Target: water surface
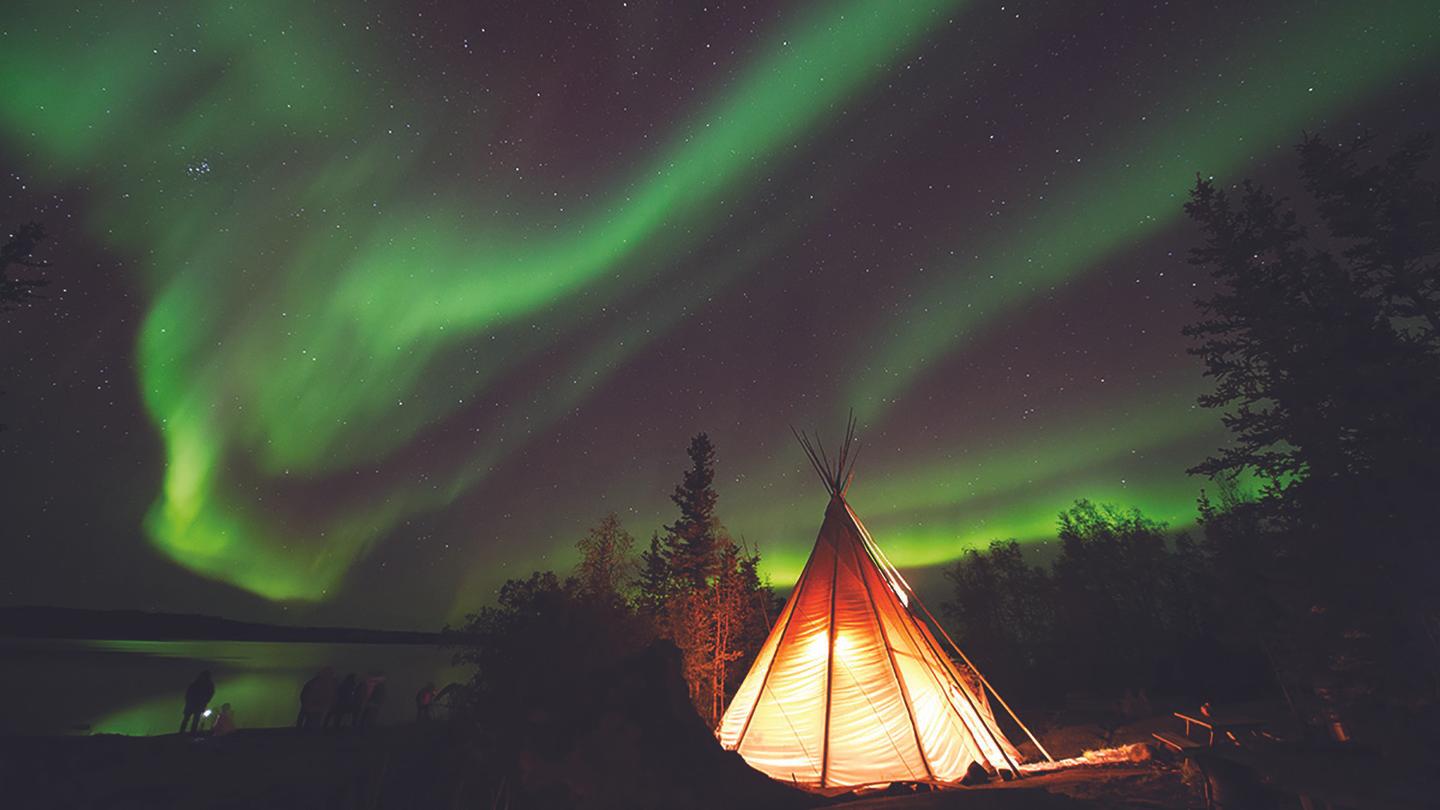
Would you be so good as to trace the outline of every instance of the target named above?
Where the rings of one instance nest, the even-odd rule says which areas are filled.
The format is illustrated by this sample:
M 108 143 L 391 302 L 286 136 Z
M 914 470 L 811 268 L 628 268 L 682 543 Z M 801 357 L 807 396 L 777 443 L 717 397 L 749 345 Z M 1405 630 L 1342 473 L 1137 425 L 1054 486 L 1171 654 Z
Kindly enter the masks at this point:
M 295 724 L 300 687 L 322 667 L 333 666 L 338 680 L 348 674 L 384 676 L 388 695 L 379 717 L 381 724 L 413 720 L 415 693 L 428 682 L 438 687 L 465 679 L 465 672 L 450 665 L 450 652 L 433 646 L 385 644 L 334 644 L 307 642 L 189 641 L 139 641 L 0 638 L 0 735 L 112 733 L 138 735 L 174 733 L 179 727 L 185 689 L 201 670 L 210 670 L 217 688 L 210 707 L 231 703 L 240 728 L 288 726 Z

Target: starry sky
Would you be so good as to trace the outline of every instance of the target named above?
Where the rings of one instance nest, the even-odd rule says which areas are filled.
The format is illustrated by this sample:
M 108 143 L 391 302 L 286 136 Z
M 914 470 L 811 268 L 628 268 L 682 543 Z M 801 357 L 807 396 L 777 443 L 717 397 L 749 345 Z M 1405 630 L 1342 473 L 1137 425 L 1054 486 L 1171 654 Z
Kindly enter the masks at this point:
M 1225 440 L 1217 415 L 1194 407 L 1206 383 L 1180 334 L 1206 284 L 1183 259 L 1194 238 L 1180 208 L 1197 172 L 1226 184 L 1250 177 L 1293 188 L 1293 145 L 1305 131 L 1336 137 L 1435 129 L 1440 85 L 1440 7 L 1431 2 L 1024 3 L 941 0 L 718 3 L 603 2 L 186 2 L 11 3 L 0 18 L 0 225 L 39 220 L 51 231 L 48 299 L 3 316 L 0 407 L 5 559 L 0 602 L 210 612 L 252 620 L 430 627 L 484 604 L 505 578 L 572 564 L 574 540 L 611 509 L 642 542 L 666 520 L 690 435 L 706 430 L 719 448 L 720 515 L 729 531 L 761 551 L 766 573 L 782 589 L 799 574 L 826 500 L 789 433 L 790 424 L 837 435 L 850 408 L 859 418 L 862 450 L 851 501 L 894 562 L 923 576 L 991 538 L 1043 543 L 1059 510 L 1081 497 L 1132 507 L 1184 528 L 1203 483 L 1183 471 Z

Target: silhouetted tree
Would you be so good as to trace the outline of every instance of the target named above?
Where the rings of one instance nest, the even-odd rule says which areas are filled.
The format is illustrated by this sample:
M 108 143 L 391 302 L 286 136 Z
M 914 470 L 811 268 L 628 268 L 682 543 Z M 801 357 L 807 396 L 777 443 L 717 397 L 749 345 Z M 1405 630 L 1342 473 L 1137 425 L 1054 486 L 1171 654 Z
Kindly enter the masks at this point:
M 1233 476 L 1216 478 L 1216 498 L 1203 491 L 1197 503 L 1208 572 L 1213 626 L 1218 639 L 1233 646 L 1258 650 L 1291 708 L 1298 716 L 1314 707 L 1298 705 L 1305 702 L 1313 661 L 1304 661 L 1302 636 L 1309 620 L 1310 601 L 1303 594 L 1297 567 L 1287 558 L 1289 550 L 1267 509 L 1255 499 L 1242 494 Z
M 705 433 L 693 437 L 687 452 L 692 462 L 669 497 L 680 510 L 678 520 L 653 535 L 646 551 L 642 553 L 638 590 L 641 604 L 654 612 L 679 593 L 705 586 L 713 571 L 713 553 L 719 527 L 715 514 L 718 495 L 713 487 L 716 456 L 713 445 Z
M 680 518 L 652 537 L 649 548 L 642 554 L 637 599 L 643 611 L 654 619 L 659 635 L 672 641 L 681 649 L 684 672 L 696 710 L 714 726 L 728 698 L 768 632 L 768 614 L 774 596 L 758 576 L 758 554 L 746 551 L 731 539 L 720 524 L 715 509 L 719 497 L 713 486 L 716 452 L 708 437 L 702 433 L 693 438 L 687 451 L 692 463 L 670 498 L 680 510 Z
M 761 577 L 759 570 L 761 553 L 744 542 L 743 538 L 738 546 L 732 541 L 733 552 L 727 552 L 727 560 L 722 563 L 722 570 L 733 570 L 733 580 L 740 598 L 736 603 L 740 616 L 735 634 L 735 645 L 742 654 L 728 667 L 725 686 L 727 698 L 738 689 L 760 647 L 768 636 L 773 622 L 783 607 L 784 600 L 777 597 L 767 580 Z
M 1013 540 L 993 541 L 986 551 L 970 549 L 945 573 L 953 587 L 951 600 L 943 604 L 943 611 L 954 624 L 957 639 L 963 639 L 967 654 L 978 662 L 984 662 L 983 669 L 997 682 L 1018 684 L 1045 670 L 1054 642 L 1054 604 L 1053 583 L 1045 571 L 1026 562 L 1019 543 Z
M 759 554 L 747 553 L 722 532 L 712 546 L 715 556 L 710 566 L 714 573 L 704 586 L 682 588 L 667 599 L 657 617 L 659 635 L 674 642 L 681 649 L 683 669 L 697 712 L 713 726 L 717 724 L 730 696 L 738 686 L 769 630 L 765 616 L 773 598 L 768 587 L 757 576 Z
M 715 449 L 707 434 L 701 432 L 693 438 L 687 452 L 692 464 L 669 497 L 681 512 L 676 522 L 664 528 L 672 539 L 671 566 L 677 576 L 689 582 L 691 586 L 702 587 L 714 573 L 715 547 L 719 527 L 715 514 L 718 496 L 713 486 L 716 457 Z
M 680 590 L 673 563 L 675 551 L 673 537 L 667 534 L 663 535 L 658 531 L 653 533 L 647 549 L 641 555 L 640 569 L 637 584 L 637 602 L 642 610 L 651 615 L 657 615 L 669 599 Z
M 509 761 L 525 748 L 553 748 L 564 743 L 550 735 L 578 733 L 565 719 L 582 715 L 594 697 L 595 676 L 612 668 L 615 662 L 640 650 L 654 638 L 648 623 L 620 600 L 596 599 L 582 588 L 577 577 L 562 579 L 552 572 L 535 572 L 525 579 L 508 580 L 500 589 L 496 603 L 468 616 L 461 627 L 444 631 L 445 642 L 455 649 L 454 663 L 475 668 L 456 710 L 483 750 L 485 762 L 502 774 L 513 772 L 519 764 Z
M 555 690 L 568 690 L 564 695 L 584 695 L 583 680 L 612 659 L 622 657 L 658 636 L 674 643 L 680 649 L 682 669 L 695 710 L 713 726 L 767 634 L 775 600 L 770 588 L 758 575 L 759 554 L 732 541 L 715 516 L 714 448 L 702 433 L 690 445 L 691 466 L 672 497 L 682 514 L 664 533 L 655 532 L 637 570 L 631 555 L 634 541 L 614 513 L 608 514 L 576 544 L 582 555 L 573 576 L 562 580 L 549 571 L 504 584 L 496 604 L 468 617 L 462 628 L 448 632 L 448 639 L 460 649 L 455 661 L 478 668 L 467 692 L 467 705 L 481 725 L 516 731 L 526 727 L 529 714 L 561 708 L 570 697 L 557 697 Z M 628 598 L 634 580 L 634 598 Z
M 1170 608 L 1170 631 L 1183 639 L 1194 639 L 1212 630 L 1216 608 L 1214 596 L 1214 580 L 1211 562 L 1204 543 L 1187 532 L 1181 532 L 1174 537 L 1170 560 L 1166 566 L 1166 579 L 1164 583 Z
M 1185 328 L 1216 387 L 1199 401 L 1203 406 L 1226 409 L 1223 419 L 1236 441 L 1193 469 L 1206 475 L 1255 473 L 1270 483 L 1271 503 L 1296 507 L 1292 520 L 1308 520 L 1312 528 L 1349 528 L 1359 495 L 1366 524 L 1415 512 L 1415 500 L 1440 471 L 1440 365 L 1433 323 L 1440 223 L 1435 216 L 1437 186 L 1416 176 L 1430 148 L 1427 140 L 1411 142 L 1382 166 L 1360 171 L 1354 159 L 1370 142 L 1365 138 L 1341 150 L 1312 137 L 1300 146 L 1303 179 L 1315 194 L 1330 240 L 1313 241 L 1284 202 L 1246 180 L 1236 200 L 1207 180 L 1199 180 L 1186 209 L 1205 237 L 1190 259 L 1218 281 L 1216 293 L 1199 303 L 1204 318 Z M 1337 258 L 1330 245 L 1346 246 Z
M 1374 137 L 1366 134 L 1338 147 L 1317 136 L 1307 137 L 1300 146 L 1302 176 L 1331 237 L 1346 241 L 1342 254 L 1352 275 L 1379 304 L 1384 317 L 1404 336 L 1433 350 L 1440 350 L 1440 240 L 1440 183 L 1421 174 L 1435 143 L 1432 135 L 1420 135 L 1405 141 L 1381 163 L 1361 167 L 1360 160 L 1372 148 Z
M 617 515 L 611 511 L 576 544 L 582 555 L 575 576 L 580 590 L 593 598 L 622 601 L 629 588 L 635 567 L 631 554 L 635 539 L 623 527 Z
M 1125 511 L 1081 499 L 1059 516 L 1058 532 L 1062 550 L 1054 565 L 1058 628 L 1071 661 L 1088 663 L 1089 670 L 1111 683 L 1138 687 L 1151 682 L 1157 662 L 1168 650 L 1174 611 L 1167 592 L 1171 563 L 1162 524 L 1147 519 L 1136 509 Z
M 702 623 L 710 639 L 706 645 L 710 659 L 707 666 L 709 701 L 709 711 L 705 715 L 712 725 L 717 725 L 730 695 L 738 686 L 769 630 L 766 609 L 772 599 L 769 590 L 758 576 L 759 555 L 745 550 L 728 536 L 722 534 L 715 543 L 715 574 L 709 588 L 702 591 L 704 604 L 709 614 Z
M 1257 475 L 1267 486 L 1245 516 L 1280 576 L 1293 583 L 1305 609 L 1277 610 L 1275 617 L 1299 613 L 1314 627 L 1286 632 L 1292 638 L 1319 638 L 1325 649 L 1294 653 L 1328 662 L 1312 670 L 1317 688 L 1334 695 L 1374 692 L 1354 685 L 1365 678 L 1395 694 L 1422 659 L 1434 674 L 1440 657 L 1432 632 L 1440 613 L 1431 583 L 1440 569 L 1440 547 L 1429 524 L 1428 497 L 1440 475 L 1440 233 L 1440 186 L 1421 175 L 1432 149 L 1429 138 L 1412 139 L 1376 165 L 1360 165 L 1373 141 L 1365 137 L 1340 147 L 1311 136 L 1299 145 L 1301 175 L 1323 225 L 1323 235 L 1313 238 L 1285 202 L 1247 180 L 1232 193 L 1199 179 L 1185 210 L 1200 226 L 1204 242 L 1192 252 L 1191 263 L 1206 269 L 1216 283 L 1214 294 L 1199 302 L 1202 318 L 1185 328 L 1216 387 L 1200 404 L 1222 410 L 1233 441 L 1191 471 L 1213 476 Z M 1365 647 L 1389 660 L 1364 665 Z
M 1146 518 L 1141 512 L 1080 500 L 1057 517 L 1061 551 L 1048 570 L 1031 565 L 1016 541 L 993 542 L 986 550 L 968 550 L 947 573 L 953 587 L 951 600 L 944 606 L 961 643 L 982 670 L 1041 699 L 1084 689 L 1116 697 L 1126 689 L 1160 690 L 1209 699 L 1219 694 L 1251 696 L 1269 684 L 1255 682 L 1260 663 L 1254 635 L 1224 639 L 1216 637 L 1217 589 L 1209 538 L 1197 539 L 1183 533 L 1169 539 L 1164 525 Z

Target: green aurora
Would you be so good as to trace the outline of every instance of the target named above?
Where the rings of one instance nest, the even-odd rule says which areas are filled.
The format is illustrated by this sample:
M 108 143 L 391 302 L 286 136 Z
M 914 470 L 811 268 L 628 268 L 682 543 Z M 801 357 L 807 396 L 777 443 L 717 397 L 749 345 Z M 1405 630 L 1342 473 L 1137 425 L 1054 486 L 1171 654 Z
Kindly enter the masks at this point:
M 134 348 L 137 386 L 165 452 L 163 484 L 144 523 L 153 546 L 191 571 L 274 601 L 325 602 L 350 570 L 401 524 L 456 503 L 585 404 L 714 300 L 767 273 L 785 242 L 827 216 L 849 179 L 835 176 L 739 244 L 713 245 L 758 206 L 767 179 L 802 164 L 806 145 L 844 135 L 851 118 L 977 18 L 967 2 L 854 0 L 815 4 L 758 34 L 728 80 L 701 93 L 616 164 L 561 195 L 497 158 L 476 182 L 434 177 L 434 168 L 497 136 L 499 112 L 459 115 L 444 88 L 410 78 L 370 25 L 275 0 L 236 4 L 207 0 L 142 11 L 129 4 L 97 3 L 75 11 L 32 2 L 12 11 L 0 60 L 0 142 L 41 182 L 86 189 L 88 237 L 129 261 L 147 308 Z M 853 403 L 867 439 L 901 432 L 907 404 L 1022 309 L 1109 270 L 1106 262 L 1178 225 L 1182 198 L 1197 171 L 1238 176 L 1285 154 L 1298 132 L 1436 66 L 1434 5 L 1413 0 L 1371 9 L 1341 3 L 1292 22 L 1285 8 L 1265 13 L 1261 34 L 1228 43 L 1184 81 L 1148 76 L 1157 108 L 1108 125 L 1101 153 L 1030 192 L 1022 217 L 949 222 L 924 234 L 931 271 L 893 289 L 854 323 L 802 418 L 834 422 Z M 904 456 L 867 451 L 854 504 L 897 565 L 935 565 L 992 539 L 1050 537 L 1056 512 L 1080 496 L 1139 508 L 1178 527 L 1191 521 L 1199 486 L 1173 458 L 1199 459 L 1222 438 L 1215 416 L 1192 407 L 1204 383 L 1190 367 L 1121 392 L 1087 398 L 1043 426 L 1011 424 L 980 439 L 949 433 L 939 442 L 896 440 Z M 770 438 L 726 460 L 723 512 L 732 530 L 760 543 L 769 575 L 782 586 L 798 575 L 822 513 L 816 490 L 780 429 L 787 412 L 755 430 Z M 565 556 L 575 529 L 592 515 L 541 515 L 531 527 L 549 545 L 510 554 L 522 566 Z M 634 496 L 634 529 L 665 519 L 664 489 L 617 482 L 610 497 Z M 997 47 L 966 55 L 983 83 L 1023 55 Z M 489 570 L 466 575 L 454 613 L 497 576 Z M 474 423 L 460 444 L 444 426 Z
M 322 599 L 366 546 L 407 514 L 444 505 L 495 463 L 492 445 L 420 488 L 394 483 L 380 505 L 351 506 L 327 521 L 320 544 L 306 543 L 253 492 L 380 460 L 540 348 L 520 338 L 514 351 L 485 358 L 464 377 L 432 385 L 440 358 L 535 315 L 587 326 L 571 299 L 617 300 L 658 280 L 615 267 L 636 251 L 674 252 L 686 226 L 706 217 L 781 148 L 826 121 L 832 107 L 865 88 L 943 16 L 949 3 L 908 3 L 900 14 L 882 4 L 852 1 L 796 21 L 734 85 L 699 114 L 621 192 L 577 217 L 512 223 L 478 215 L 474 202 L 414 200 L 406 188 L 407 157 L 384 139 L 355 139 L 365 89 L 335 66 L 353 62 L 360 43 L 334 42 L 334 21 L 301 17 L 278 35 L 268 34 L 275 18 L 295 18 L 289 4 L 181 4 L 155 22 L 123 12 L 84 18 L 85 33 L 38 7 L 35 34 L 0 57 L 0 68 L 26 90 L 2 102 L 6 133 L 52 175 L 80 175 L 100 187 L 105 235 L 126 234 L 115 246 L 146 255 L 155 299 L 139 338 L 140 385 L 168 450 L 164 489 L 147 522 L 153 540 L 183 565 L 273 599 Z M 227 155 L 227 163 L 260 162 L 278 139 L 313 166 L 297 173 L 283 161 L 258 177 L 228 177 L 180 192 L 140 181 L 125 168 L 181 159 L 209 174 L 209 155 Z M 624 354 L 603 348 L 581 361 L 582 368 L 617 364 Z M 192 27 L 200 38 L 187 56 L 169 45 Z M 301 45 L 328 39 L 337 51 L 317 60 Z M 102 159 L 117 150 L 136 157 L 117 172 Z
M 1437 22 L 1434 4 L 1414 2 L 1371 7 L 1346 3 L 1292 24 L 1278 12 L 1257 41 L 1238 44 L 1235 51 L 1264 55 L 1249 63 L 1225 61 L 1212 75 L 1200 74 L 1185 88 L 1153 94 L 1163 99 L 1158 109 L 1130 117 L 1102 158 L 1078 169 L 1049 193 L 1020 227 L 972 234 L 963 260 L 948 254 L 936 257 L 935 265 L 949 265 L 937 282 L 906 294 L 915 303 L 897 315 L 902 327 L 867 360 L 872 373 L 848 393 L 864 418 L 874 421 L 930 367 L 961 351 L 974 335 L 1035 298 L 1052 292 L 1120 251 L 1174 225 L 1182 216 L 1181 204 L 1197 173 L 1223 177 L 1245 171 L 1246 165 L 1297 139 L 1297 134 L 1327 113 L 1339 112 L 1408 75 L 1433 67 L 1438 60 L 1433 40 Z

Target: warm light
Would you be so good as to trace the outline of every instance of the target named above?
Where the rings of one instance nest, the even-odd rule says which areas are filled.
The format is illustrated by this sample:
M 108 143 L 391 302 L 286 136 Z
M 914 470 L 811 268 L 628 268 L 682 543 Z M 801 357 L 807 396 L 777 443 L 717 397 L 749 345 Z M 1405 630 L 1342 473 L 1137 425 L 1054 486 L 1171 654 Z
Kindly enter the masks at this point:
M 807 650 L 807 656 L 813 660 L 824 660 L 828 654 L 829 642 L 828 634 L 817 634 L 808 645 Z
M 902 588 L 899 583 L 893 580 L 889 580 L 893 590 L 901 601 L 902 605 L 908 608 L 909 606 L 909 601 L 908 596 Z
M 828 634 L 822 633 L 815 636 L 807 645 L 807 656 L 813 660 L 823 660 L 828 656 L 830 647 L 830 638 Z M 837 657 L 844 657 L 850 649 L 852 642 L 845 634 L 837 634 L 834 641 L 834 648 Z
M 976 763 L 988 770 L 1015 770 L 1019 754 L 997 728 L 986 701 L 950 663 L 924 623 L 903 604 L 916 602 L 913 591 L 885 560 L 851 510 L 828 509 L 809 563 L 785 609 L 784 622 L 777 622 L 721 723 L 718 737 L 725 748 L 737 751 L 750 765 L 780 781 L 805 787 L 854 787 L 927 777 L 939 782 L 960 781 Z M 806 578 L 818 578 L 824 598 L 809 598 L 814 583 Z M 854 566 L 853 576 L 841 576 L 839 565 Z

